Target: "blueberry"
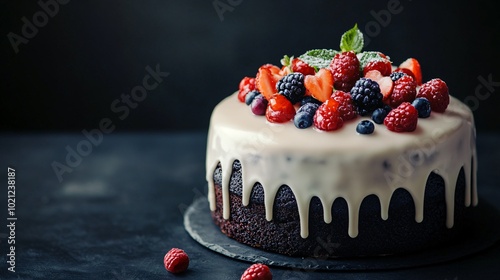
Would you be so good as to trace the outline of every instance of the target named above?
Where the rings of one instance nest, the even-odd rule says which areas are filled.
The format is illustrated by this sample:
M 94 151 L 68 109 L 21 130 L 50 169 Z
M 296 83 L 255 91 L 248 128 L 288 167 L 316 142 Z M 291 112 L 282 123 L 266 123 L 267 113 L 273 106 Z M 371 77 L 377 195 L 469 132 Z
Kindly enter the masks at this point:
M 386 109 L 382 108 L 379 108 L 374 110 L 371 117 L 374 122 L 378 124 L 383 124 L 384 120 L 388 113 Z
M 373 123 L 374 122 L 372 122 L 368 120 L 361 120 L 363 121 L 359 122 L 356 128 L 356 131 L 361 134 L 369 134 L 373 133 L 375 127 Z
M 314 103 L 320 105 L 321 105 L 322 102 L 318 100 L 311 96 L 304 96 L 300 103 L 301 106 L 305 105 L 307 103 Z
M 313 118 L 316 111 L 319 107 L 319 105 L 315 103 L 311 102 L 303 105 L 298 109 L 296 114 L 294 117 L 294 125 L 298 128 L 302 129 L 310 127 L 313 123 Z
M 260 94 L 260 92 L 256 90 L 251 90 L 253 91 L 248 92 L 245 98 L 245 103 L 248 105 L 250 105 L 255 97 Z
M 252 101 L 250 105 L 251 111 L 256 115 L 265 115 L 266 110 L 268 103 L 267 99 L 264 96 L 260 94 L 256 96 L 255 96 Z
M 426 118 L 430 116 L 431 112 L 431 106 L 429 101 L 428 100 L 428 99 L 421 97 L 417 98 L 411 104 L 417 109 L 419 118 Z

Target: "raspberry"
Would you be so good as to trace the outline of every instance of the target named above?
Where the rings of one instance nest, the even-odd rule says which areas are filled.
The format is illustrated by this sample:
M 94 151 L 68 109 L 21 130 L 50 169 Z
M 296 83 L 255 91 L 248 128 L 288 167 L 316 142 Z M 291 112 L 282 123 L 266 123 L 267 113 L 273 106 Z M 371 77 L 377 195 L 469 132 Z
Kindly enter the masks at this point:
M 321 105 L 320 105 L 315 114 L 313 120 L 315 127 L 321 130 L 328 131 L 332 131 L 341 128 L 343 124 L 343 121 L 338 110 L 339 104 L 337 101 L 331 98 L 327 100 Z
M 441 113 L 445 111 L 449 103 L 449 91 L 447 86 L 445 82 L 438 78 L 435 78 L 423 84 L 416 95 L 416 97 L 422 97 L 427 99 L 430 103 L 432 111 L 439 112 Z
M 356 110 L 352 101 L 351 95 L 342 91 L 336 91 L 332 94 L 332 98 L 338 102 L 339 104 L 338 110 L 343 121 L 349 120 L 355 118 L 356 118 L 357 114 Z
M 310 127 L 313 123 L 313 118 L 317 109 L 321 106 L 316 103 L 310 102 L 306 103 L 300 107 L 297 111 L 296 115 L 294 117 L 294 123 L 296 127 L 302 129 Z
M 276 87 L 279 93 L 283 95 L 294 104 L 300 101 L 305 94 L 304 79 L 304 75 L 301 73 L 293 73 L 287 75 L 281 79 L 277 82 Z
M 176 273 L 180 273 L 188 269 L 189 263 L 189 258 L 187 254 L 182 250 L 177 248 L 172 248 L 164 257 L 164 265 L 167 271 L 176 274 Z
M 300 59 L 299 58 L 295 58 L 292 60 L 291 67 L 292 71 L 301 73 L 304 75 L 314 75 L 315 73 L 315 69 Z
M 416 93 L 416 89 L 417 85 L 415 81 L 410 75 L 404 75 L 398 79 L 394 82 L 394 86 L 392 92 L 389 97 L 385 102 L 394 108 L 398 106 L 404 102 L 411 102 L 415 99 Z
M 255 78 L 248 77 L 244 77 L 240 82 L 239 87 L 238 98 L 241 102 L 245 102 L 245 98 L 248 92 L 249 92 L 256 89 L 255 80 Z
M 268 266 L 263 264 L 258 263 L 252 265 L 248 268 L 245 271 L 242 275 L 240 280 L 272 280 L 272 274 Z
M 293 105 L 285 96 L 280 94 L 275 94 L 270 100 L 265 113 L 267 120 L 273 123 L 282 123 L 286 122 L 290 120 L 294 117 L 295 113 L 295 109 Z
M 410 132 L 415 130 L 417 126 L 418 118 L 418 112 L 415 107 L 414 107 L 408 102 L 404 102 L 390 112 L 389 113 L 384 120 L 384 123 L 390 131 L 399 132 Z
M 353 102 L 357 108 L 358 114 L 365 115 L 370 113 L 377 108 L 381 107 L 383 95 L 382 94 L 378 83 L 370 79 L 366 78 L 360 78 L 355 84 L 350 91 Z
M 353 51 L 349 51 L 336 54 L 333 59 L 330 65 L 330 69 L 333 75 L 334 84 L 334 88 L 342 91 L 349 92 L 355 83 L 359 79 L 360 73 L 360 63 L 356 55 Z

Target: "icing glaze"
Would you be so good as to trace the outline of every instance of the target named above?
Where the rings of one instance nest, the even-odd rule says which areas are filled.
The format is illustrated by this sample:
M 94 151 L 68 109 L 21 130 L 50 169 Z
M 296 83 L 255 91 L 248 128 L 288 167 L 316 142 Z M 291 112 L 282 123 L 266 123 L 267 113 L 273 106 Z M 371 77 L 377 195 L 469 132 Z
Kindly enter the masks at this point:
M 230 219 L 229 183 L 234 160 L 239 160 L 242 167 L 242 196 L 243 206 L 248 205 L 253 185 L 258 181 L 264 188 L 266 219 L 270 222 L 273 218 L 273 205 L 277 191 L 283 185 L 288 185 L 295 195 L 299 213 L 302 238 L 308 238 L 309 203 L 314 196 L 322 201 L 325 223 L 332 223 L 331 207 L 336 198 L 344 198 L 348 205 L 349 220 L 348 233 L 352 238 L 357 237 L 359 208 L 364 198 L 373 194 L 380 199 L 382 219 L 387 220 L 391 196 L 396 189 L 403 188 L 411 194 L 415 204 L 415 221 L 422 222 L 424 215 L 424 195 L 427 178 L 432 171 L 438 174 L 444 179 L 447 211 L 446 227 L 453 228 L 455 187 L 459 172 L 463 167 L 466 181 L 466 206 L 477 205 L 476 171 L 477 167 L 474 118 L 468 107 L 450 95 L 450 104 L 444 113 L 432 113 L 429 118 L 419 119 L 417 129 L 410 133 L 393 133 L 382 125 L 377 125 L 374 133 L 370 135 L 359 135 L 354 128 L 363 117 L 346 122 L 341 129 L 331 132 L 323 132 L 313 128 L 297 129 L 292 123 L 274 124 L 267 122 L 264 117 L 253 115 L 248 107 L 233 94 L 225 99 L 215 107 L 211 117 L 207 144 L 206 173 L 210 208 L 213 212 L 216 208 L 213 173 L 219 162 L 222 169 L 223 219 Z

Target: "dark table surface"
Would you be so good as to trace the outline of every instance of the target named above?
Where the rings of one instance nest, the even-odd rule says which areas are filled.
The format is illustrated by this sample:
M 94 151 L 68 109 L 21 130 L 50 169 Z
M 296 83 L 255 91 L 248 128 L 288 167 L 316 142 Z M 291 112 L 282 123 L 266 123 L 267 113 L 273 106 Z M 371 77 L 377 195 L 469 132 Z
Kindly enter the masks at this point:
M 183 213 L 194 200 L 206 196 L 205 169 L 204 165 L 206 134 L 202 132 L 170 134 L 126 134 L 120 133 L 104 134 L 102 138 L 93 135 L 93 144 L 83 133 L 65 134 L 0 134 L 0 178 L 4 183 L 0 196 L 0 222 L 7 225 L 7 167 L 14 168 L 16 173 L 15 206 L 15 272 L 7 271 L 8 238 L 12 233 L 5 225 L 0 227 L 0 279 L 238 279 L 249 264 L 220 255 L 203 247 L 190 238 L 183 226 Z M 274 279 L 437 279 L 445 280 L 466 279 L 500 279 L 500 246 L 498 244 L 486 250 L 451 262 L 415 268 L 383 271 L 339 272 L 290 270 L 272 267 Z M 479 134 L 478 139 L 479 165 L 478 183 L 480 198 L 500 209 L 500 188 L 498 184 L 500 160 L 500 134 Z M 172 246 L 186 249 L 191 261 L 188 271 L 180 275 L 171 275 L 163 268 L 163 256 Z M 59 179 L 54 168 L 60 173 Z

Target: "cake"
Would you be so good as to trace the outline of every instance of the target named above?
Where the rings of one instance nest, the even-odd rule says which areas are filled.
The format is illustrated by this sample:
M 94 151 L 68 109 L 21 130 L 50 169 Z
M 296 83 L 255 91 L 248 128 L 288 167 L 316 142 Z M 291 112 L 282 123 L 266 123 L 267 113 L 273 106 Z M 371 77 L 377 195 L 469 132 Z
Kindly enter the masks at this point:
M 261 65 L 255 77 L 246 77 L 241 81 L 239 90 L 219 103 L 212 112 L 207 142 L 206 175 L 211 215 L 215 223 L 225 235 L 251 247 L 290 256 L 311 257 L 351 257 L 405 254 L 457 242 L 467 225 L 467 216 L 477 203 L 475 130 L 472 112 L 467 106 L 449 94 L 447 84 L 438 77 L 423 83 L 420 65 L 414 57 L 395 68 L 387 55 L 373 51 L 362 51 L 363 36 L 356 26 L 341 37 L 340 51 L 326 49 L 312 50 L 296 58 L 285 56 L 281 68 L 270 64 Z

